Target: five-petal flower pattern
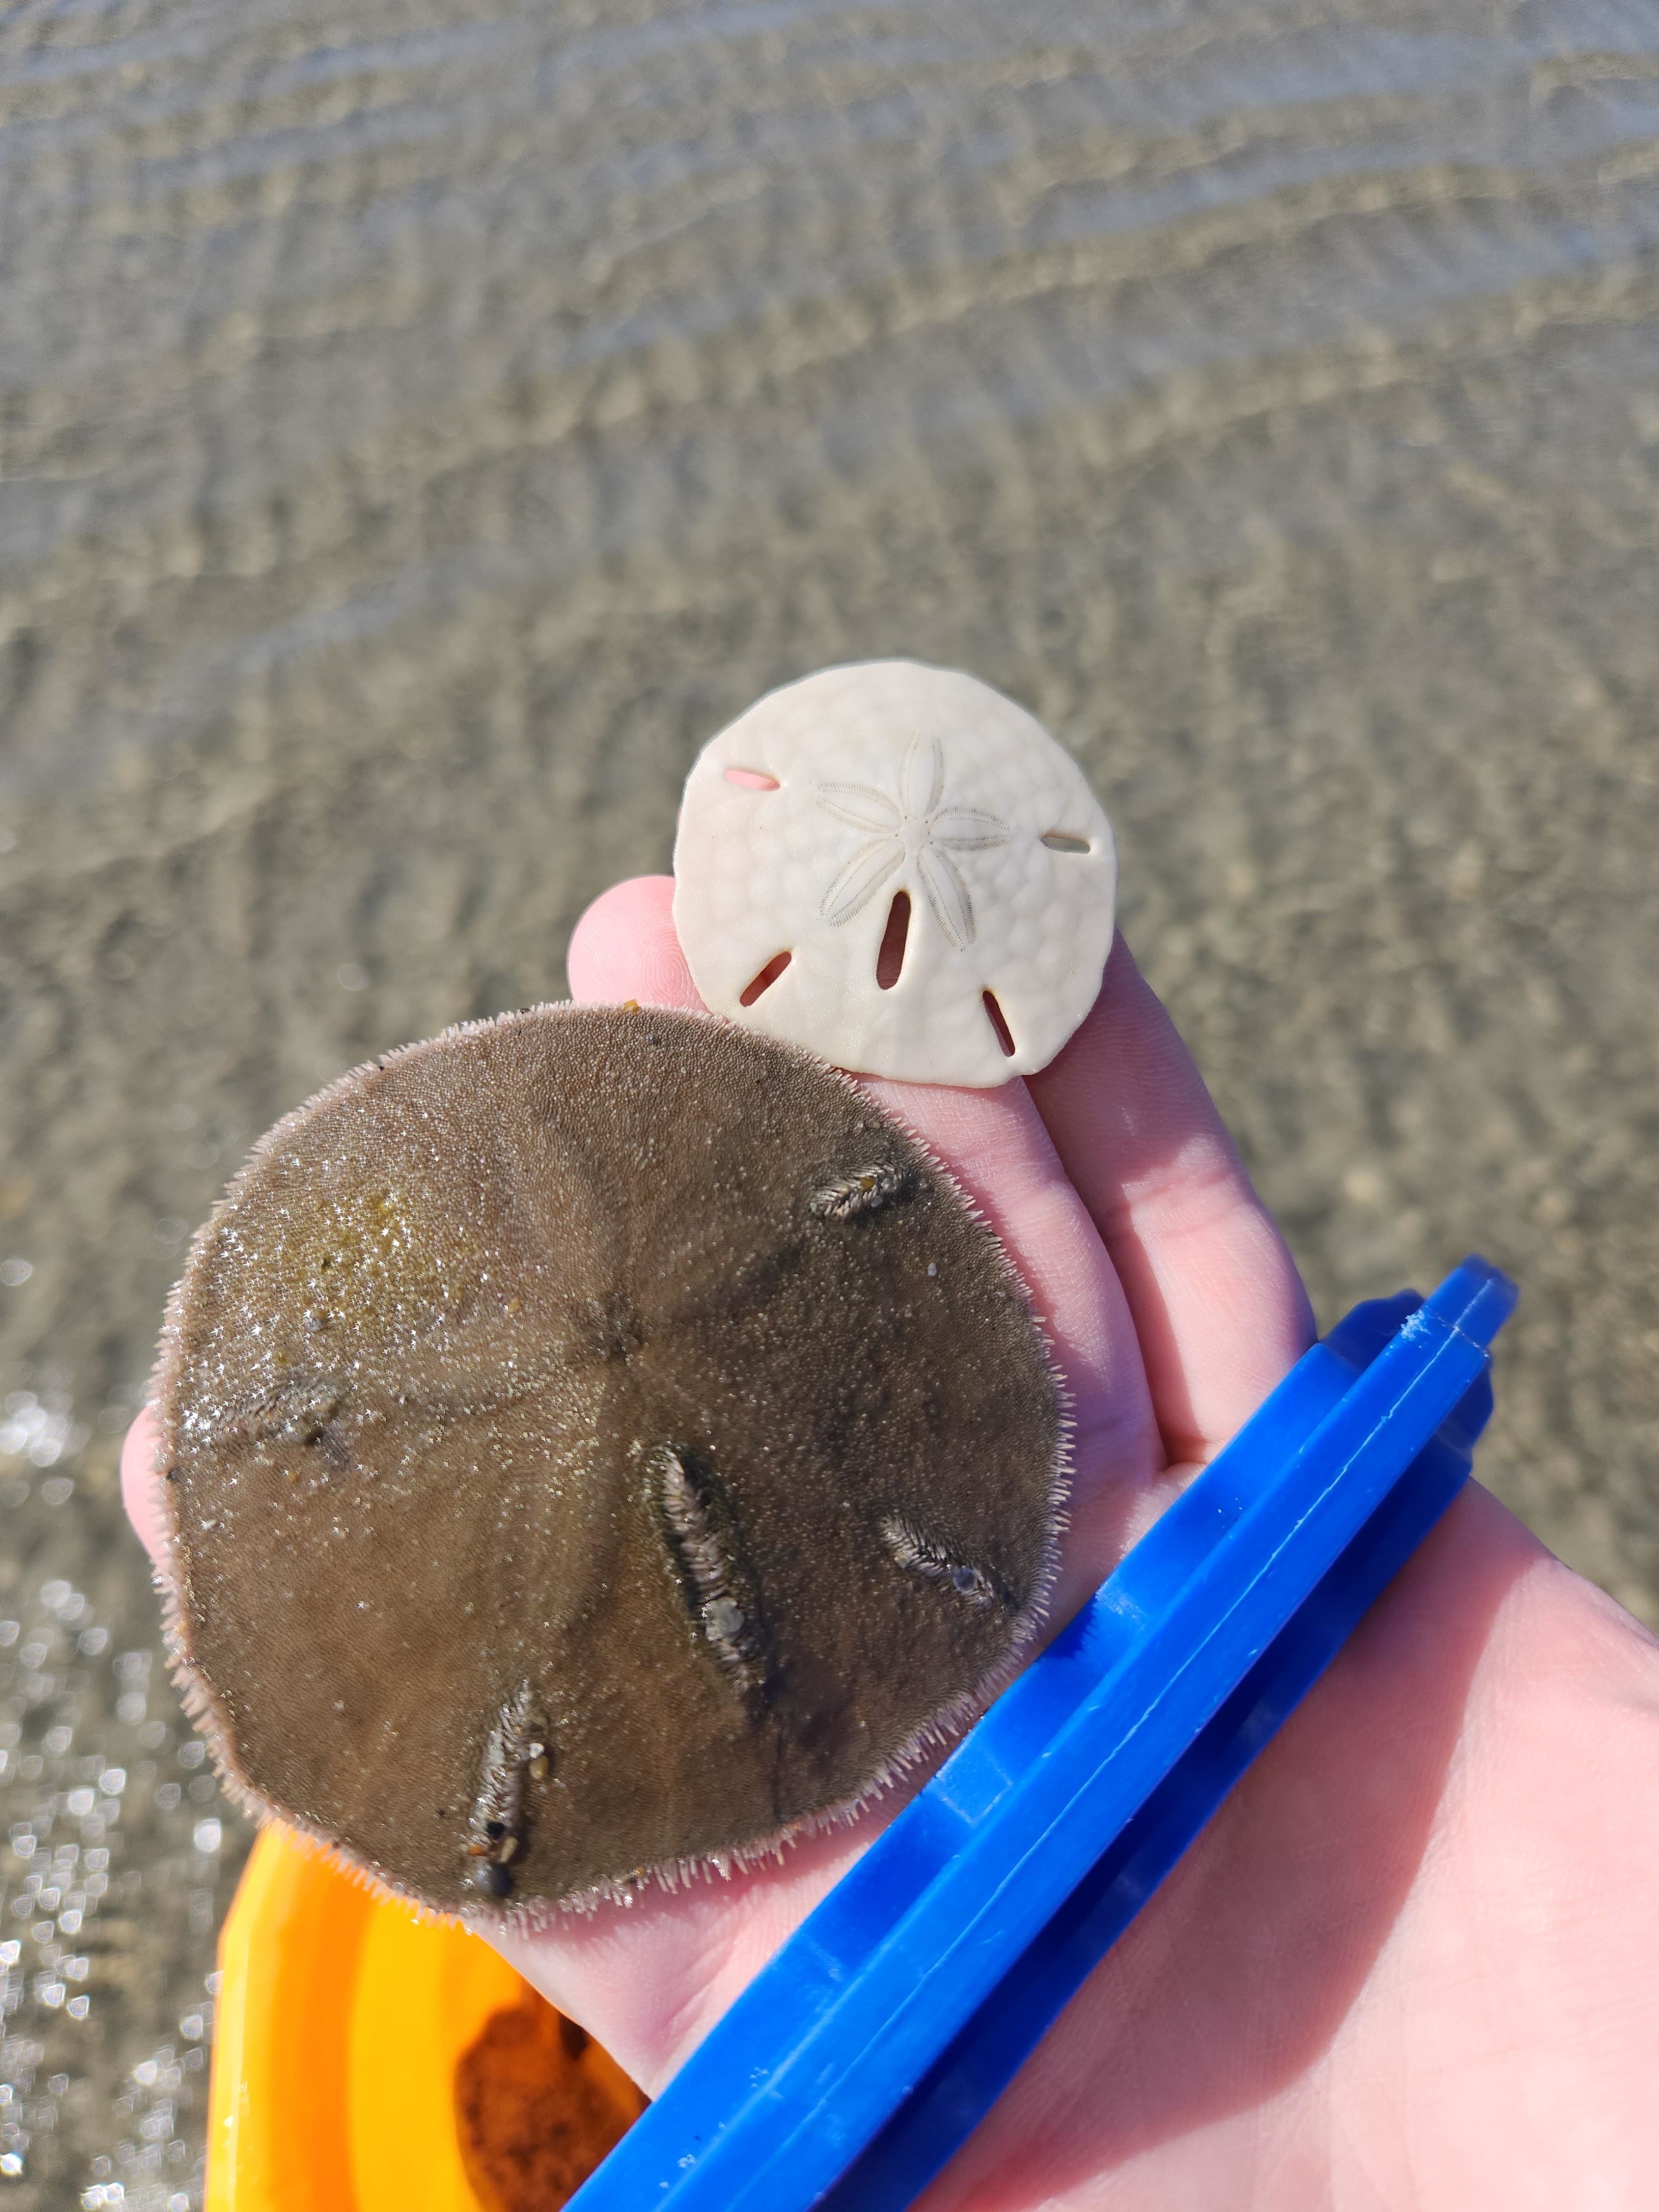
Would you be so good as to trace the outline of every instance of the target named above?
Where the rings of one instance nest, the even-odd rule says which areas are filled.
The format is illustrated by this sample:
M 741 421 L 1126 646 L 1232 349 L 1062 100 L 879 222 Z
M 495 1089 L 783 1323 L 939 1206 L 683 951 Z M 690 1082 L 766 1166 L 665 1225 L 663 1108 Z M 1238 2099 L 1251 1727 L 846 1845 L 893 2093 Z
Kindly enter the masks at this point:
M 896 798 L 869 784 L 840 782 L 818 784 L 814 793 L 818 806 L 867 836 L 833 879 L 823 900 L 821 912 L 831 926 L 845 923 L 908 861 L 947 941 L 959 951 L 973 943 L 975 927 L 970 888 L 951 854 L 989 848 L 1006 843 L 1013 834 L 1011 824 L 981 809 L 942 805 L 945 781 L 944 748 L 939 738 L 912 738 L 902 765 Z

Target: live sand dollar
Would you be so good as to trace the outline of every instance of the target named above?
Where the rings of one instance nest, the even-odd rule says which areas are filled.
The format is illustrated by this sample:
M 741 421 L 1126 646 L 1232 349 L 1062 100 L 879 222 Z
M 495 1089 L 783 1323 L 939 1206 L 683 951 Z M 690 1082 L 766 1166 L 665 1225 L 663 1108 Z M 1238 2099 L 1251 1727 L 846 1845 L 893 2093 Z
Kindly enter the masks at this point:
M 196 1241 L 169 1309 L 158 1384 L 173 1647 L 189 1701 L 241 1801 L 327 1840 L 380 1883 L 438 1909 L 531 1915 L 749 1857 L 863 1801 L 1006 1675 L 1037 1622 L 1050 1571 L 1064 1449 L 1060 1393 L 1040 1330 L 997 1241 L 922 1147 L 854 1084 L 806 1055 L 705 1016 L 558 1006 L 465 1027 L 356 1071 L 270 1132 Z
M 1117 865 L 1110 825 L 1078 766 L 1030 714 L 972 676 L 905 660 L 833 666 L 769 694 L 708 743 L 687 778 L 675 850 L 675 925 L 695 981 L 709 1006 L 763 1033 L 799 1043 L 842 1066 L 901 1079 L 989 1088 L 1048 1064 L 1096 1000 L 1112 938 Z

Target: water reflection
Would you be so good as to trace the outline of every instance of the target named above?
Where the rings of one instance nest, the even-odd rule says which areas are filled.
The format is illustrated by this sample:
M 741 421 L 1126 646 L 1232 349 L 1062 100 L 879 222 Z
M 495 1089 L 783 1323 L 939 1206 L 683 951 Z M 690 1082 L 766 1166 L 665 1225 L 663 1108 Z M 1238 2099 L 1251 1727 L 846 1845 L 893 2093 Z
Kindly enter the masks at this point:
M 75 1534 L 40 1518 L 67 1503 L 70 1480 L 52 1476 L 35 1491 L 15 1478 L 3 1498 L 10 1582 L 0 1624 L 0 1793 L 9 1829 L 0 1882 L 0 2175 L 28 2185 L 19 2202 L 114 2203 L 169 2212 L 199 2204 L 214 1975 L 202 1966 L 228 1876 L 240 1861 L 242 1840 L 220 1817 L 218 1790 L 200 1741 L 182 1727 L 145 1620 L 137 1648 L 122 1649 L 91 1594 L 64 1577 L 16 1576 L 16 1552 L 73 1553 Z M 39 1450 L 45 1421 L 60 1420 L 28 1392 L 9 1393 L 0 1451 L 22 1427 Z M 48 1447 L 86 1442 L 72 1425 Z

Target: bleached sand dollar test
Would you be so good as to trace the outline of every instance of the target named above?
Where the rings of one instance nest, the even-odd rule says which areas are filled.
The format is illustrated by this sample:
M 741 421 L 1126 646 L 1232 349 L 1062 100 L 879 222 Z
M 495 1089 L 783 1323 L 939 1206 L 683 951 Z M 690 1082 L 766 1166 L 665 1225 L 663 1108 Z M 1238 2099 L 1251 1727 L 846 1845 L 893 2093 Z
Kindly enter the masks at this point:
M 998 1243 L 917 1142 L 845 1078 L 805 1054 L 704 1016 L 562 1006 L 470 1025 L 356 1071 L 267 1134 L 196 1242 L 170 1307 L 158 1380 L 172 1650 L 189 1702 L 240 1800 L 328 1839 L 380 1883 L 437 1908 L 530 1915 L 745 1857 L 861 1802 L 1011 1672 L 1037 1620 L 1051 1565 L 1064 1443 L 1058 1389 L 1041 1334 Z
M 1030 714 L 975 678 L 909 661 L 881 661 L 827 669 L 765 696 L 708 744 L 687 780 L 675 851 L 675 925 L 696 984 L 712 1009 L 856 1071 L 922 1082 L 990 1087 L 1048 1064 L 1094 1004 L 1112 938 L 1117 866 L 1110 826 L 1078 766 Z

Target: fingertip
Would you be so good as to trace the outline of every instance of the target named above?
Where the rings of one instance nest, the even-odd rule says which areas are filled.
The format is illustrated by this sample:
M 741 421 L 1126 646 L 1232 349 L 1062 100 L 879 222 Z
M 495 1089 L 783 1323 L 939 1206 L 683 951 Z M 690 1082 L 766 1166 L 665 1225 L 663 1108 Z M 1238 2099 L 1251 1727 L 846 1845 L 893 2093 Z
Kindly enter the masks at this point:
M 571 997 L 582 1004 L 616 1004 L 632 999 L 646 1004 L 699 1011 L 703 1007 L 680 947 L 672 919 L 673 878 L 665 875 L 631 878 L 611 887 L 590 904 L 577 923 L 567 957 Z
M 155 1565 L 160 1565 L 164 1546 L 159 1472 L 156 1463 L 159 1428 L 152 1409 L 147 1407 L 137 1415 L 127 1431 L 121 1455 L 120 1480 L 124 1506 L 133 1528 Z

